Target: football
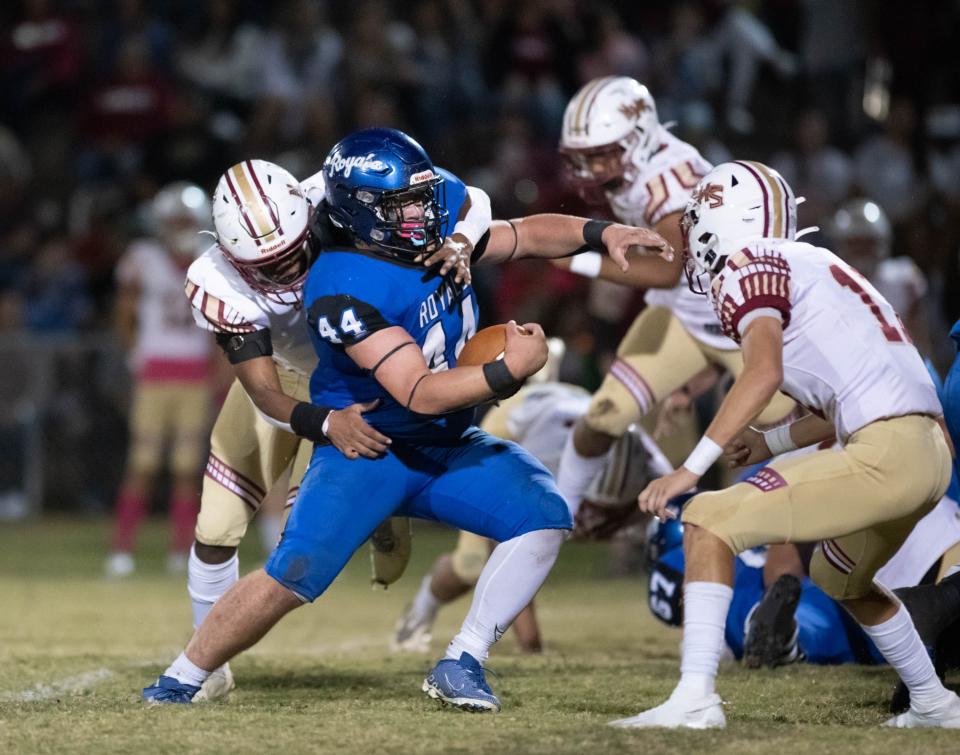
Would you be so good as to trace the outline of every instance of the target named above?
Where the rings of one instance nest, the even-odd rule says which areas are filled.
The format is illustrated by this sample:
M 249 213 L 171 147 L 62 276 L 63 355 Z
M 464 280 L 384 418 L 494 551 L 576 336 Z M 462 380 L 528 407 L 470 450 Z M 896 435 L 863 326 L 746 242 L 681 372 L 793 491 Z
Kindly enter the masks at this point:
M 457 366 L 479 366 L 502 357 L 505 349 L 506 329 L 506 324 L 496 324 L 482 329 L 466 341 L 457 359 Z M 518 326 L 518 330 L 524 334 L 528 333 L 522 326 Z
M 506 336 L 506 324 L 495 324 L 482 329 L 466 341 L 457 359 L 457 366 L 479 366 L 491 361 L 501 358 L 504 352 Z

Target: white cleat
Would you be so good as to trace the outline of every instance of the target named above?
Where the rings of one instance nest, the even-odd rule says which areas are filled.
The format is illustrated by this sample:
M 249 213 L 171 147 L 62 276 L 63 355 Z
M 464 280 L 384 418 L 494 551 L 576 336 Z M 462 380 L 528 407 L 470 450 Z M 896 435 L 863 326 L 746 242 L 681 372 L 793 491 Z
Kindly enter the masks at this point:
M 193 703 L 206 702 L 210 702 L 223 699 L 236 687 L 234 679 L 228 663 L 215 670 L 211 674 L 204 682 L 200 690 L 193 698 Z
M 960 697 L 951 692 L 949 697 L 943 705 L 933 710 L 926 712 L 919 712 L 912 707 L 906 711 L 886 721 L 883 725 L 887 727 L 898 728 L 939 728 L 960 729 Z
M 718 694 L 712 694 L 699 698 L 671 697 L 663 704 L 632 717 L 620 719 L 609 722 L 610 726 L 621 728 L 687 728 L 694 729 L 725 728 L 726 722 L 721 699 Z
M 135 562 L 133 556 L 128 552 L 113 552 L 107 559 L 104 567 L 105 575 L 111 579 L 121 579 L 131 576 L 135 570 Z
M 390 648 L 391 652 L 427 653 L 430 649 L 430 644 L 432 640 L 432 627 L 436 616 L 419 617 L 414 615 L 412 607 L 408 607 L 395 625 L 394 635 L 391 639 Z

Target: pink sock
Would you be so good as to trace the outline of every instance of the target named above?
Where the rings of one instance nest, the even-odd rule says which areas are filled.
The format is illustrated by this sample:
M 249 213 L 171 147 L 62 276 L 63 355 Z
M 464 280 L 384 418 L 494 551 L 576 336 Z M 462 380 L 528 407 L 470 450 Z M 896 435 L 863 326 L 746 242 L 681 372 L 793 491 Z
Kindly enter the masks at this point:
M 197 518 L 198 506 L 195 496 L 174 496 L 170 503 L 170 515 L 172 534 L 171 551 L 184 553 L 188 552 L 193 542 Z
M 131 552 L 134 546 L 139 525 L 145 513 L 146 505 L 145 499 L 141 496 L 122 489 L 118 496 L 115 508 L 114 531 L 112 548 L 116 552 Z

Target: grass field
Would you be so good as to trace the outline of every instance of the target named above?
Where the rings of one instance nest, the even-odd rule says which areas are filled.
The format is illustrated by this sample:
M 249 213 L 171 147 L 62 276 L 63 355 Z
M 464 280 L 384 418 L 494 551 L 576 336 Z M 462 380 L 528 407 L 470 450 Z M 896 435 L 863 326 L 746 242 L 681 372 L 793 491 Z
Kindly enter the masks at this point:
M 659 625 L 645 608 L 642 579 L 605 579 L 606 550 L 599 546 L 567 546 L 540 597 L 540 615 L 548 652 L 537 658 L 518 656 L 509 634 L 496 649 L 488 665 L 500 676 L 490 679 L 505 708 L 500 715 L 471 715 L 441 708 L 420 693 L 419 684 L 467 609 L 462 600 L 440 614 L 432 656 L 392 656 L 386 648 L 391 626 L 434 556 L 454 543 L 452 533 L 428 527 L 417 530 L 415 557 L 405 578 L 385 593 L 369 590 L 366 558 L 356 557 L 328 594 L 315 604 L 296 611 L 259 645 L 233 663 L 239 686 L 228 701 L 204 706 L 148 708 L 139 703 L 139 689 L 155 677 L 188 639 L 190 616 L 184 583 L 161 572 L 163 531 L 157 523 L 146 529 L 138 576 L 122 583 L 105 582 L 100 575 L 105 539 L 104 523 L 57 520 L 0 528 L 0 753 L 67 752 L 329 752 L 352 753 L 476 752 L 569 753 L 635 752 L 788 753 L 960 753 L 960 732 L 892 731 L 879 728 L 894 676 L 888 669 L 800 667 L 751 673 L 733 665 L 723 668 L 719 689 L 727 703 L 728 729 L 718 732 L 622 731 L 605 726 L 607 721 L 663 701 L 676 680 L 679 634 Z M 254 567 L 260 554 L 246 551 L 244 566 Z

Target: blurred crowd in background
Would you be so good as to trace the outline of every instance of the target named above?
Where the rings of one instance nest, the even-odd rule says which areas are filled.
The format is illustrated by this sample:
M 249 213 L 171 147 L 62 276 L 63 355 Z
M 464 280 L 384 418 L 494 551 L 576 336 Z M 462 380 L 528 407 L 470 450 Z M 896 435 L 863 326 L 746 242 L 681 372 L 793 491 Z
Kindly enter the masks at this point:
M 894 227 L 893 253 L 912 256 L 929 280 L 928 314 L 942 360 L 949 354 L 945 328 L 960 315 L 960 121 L 960 2 L 893 0 L 643 0 L 326 0 L 9 0 L 0 7 L 0 333 L 28 337 L 30 345 L 75 336 L 108 342 L 117 260 L 132 239 L 150 233 L 148 201 L 163 184 L 186 178 L 211 191 L 221 171 L 243 157 L 275 160 L 302 179 L 317 171 L 327 150 L 350 129 L 374 125 L 399 126 L 421 141 L 436 162 L 490 193 L 496 218 L 551 211 L 599 216 L 565 186 L 557 146 L 562 113 L 570 96 L 588 79 L 611 74 L 632 76 L 650 86 L 662 120 L 716 163 L 732 157 L 764 160 L 779 169 L 805 200 L 799 226 L 820 225 L 819 241 L 828 242 L 832 214 L 847 197 L 868 195 L 888 212 Z M 622 332 L 643 304 L 639 294 L 606 290 L 558 269 L 532 263 L 477 273 L 486 321 L 535 320 L 567 340 L 572 356 L 568 378 L 594 388 Z M 48 436 L 55 420 L 88 433 L 122 434 L 122 409 L 112 397 L 122 362 L 57 352 L 57 368 L 47 382 L 58 405 L 28 406 L 11 398 L 32 373 L 8 369 L 0 378 L 0 423 L 27 425 L 43 412 Z M 107 442 L 74 464 L 101 469 L 86 508 L 108 505 L 116 461 Z M 23 463 L 23 436 L 0 434 L 2 467 Z M 69 382 L 95 394 L 71 404 Z M 17 360 L 23 348 L 0 346 L 5 365 Z

